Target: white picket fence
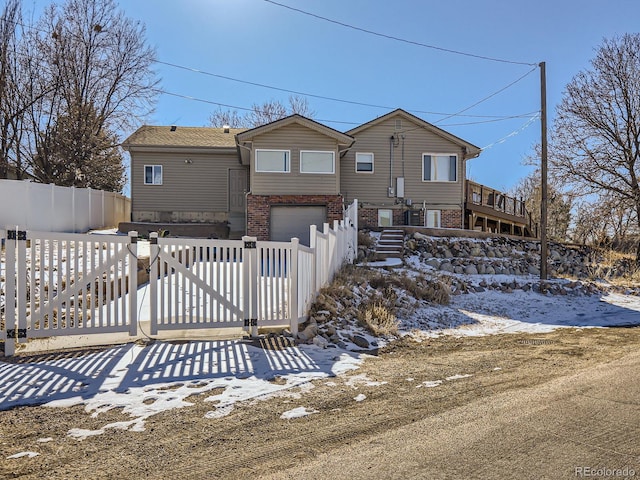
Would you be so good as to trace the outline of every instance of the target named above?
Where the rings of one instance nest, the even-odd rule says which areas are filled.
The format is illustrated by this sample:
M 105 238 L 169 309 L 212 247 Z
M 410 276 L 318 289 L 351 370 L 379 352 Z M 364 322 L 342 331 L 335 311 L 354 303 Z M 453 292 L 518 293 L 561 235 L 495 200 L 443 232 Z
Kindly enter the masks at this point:
M 15 354 L 16 344 L 37 338 L 124 332 L 131 336 L 138 336 L 139 321 L 149 321 L 151 336 L 163 331 L 182 331 L 207 328 L 242 327 L 254 337 L 260 327 L 289 327 L 292 333 L 297 333 L 298 324 L 306 319 L 311 305 L 321 287 L 330 281 L 343 263 L 353 261 L 357 253 L 357 201 L 345 211 L 344 220 L 323 226 L 323 233 L 311 226 L 311 247 L 300 245 L 297 239 L 287 242 L 268 242 L 245 236 L 242 240 L 213 240 L 158 237 L 155 233 L 150 238 L 148 268 L 149 276 L 148 295 L 141 295 L 138 289 L 138 238 L 134 231 L 127 236 L 72 234 L 11 230 L 0 231 L 5 247 L 5 261 L 1 262 L 0 281 L 1 302 L 0 317 L 0 339 L 4 340 L 6 356 Z

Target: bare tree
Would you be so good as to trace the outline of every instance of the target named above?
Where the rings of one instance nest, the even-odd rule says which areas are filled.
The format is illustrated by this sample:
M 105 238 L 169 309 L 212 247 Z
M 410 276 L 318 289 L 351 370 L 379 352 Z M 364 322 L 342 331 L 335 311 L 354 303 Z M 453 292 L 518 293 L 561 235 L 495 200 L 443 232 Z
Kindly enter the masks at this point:
M 547 195 L 548 200 L 547 209 L 548 213 L 547 226 L 548 238 L 558 241 L 566 241 L 571 219 L 572 200 L 570 196 L 564 194 L 555 186 L 553 182 L 549 182 Z M 541 178 L 540 169 L 538 168 L 519 181 L 517 186 L 509 193 L 515 197 L 523 199 L 527 210 L 531 213 L 532 219 L 535 223 L 540 224 L 541 188 Z
M 314 118 L 315 112 L 308 106 L 308 100 L 304 97 L 296 95 L 289 96 L 289 105 L 287 106 L 278 100 L 271 100 L 260 104 L 253 104 L 251 110 L 244 115 L 240 116 L 236 110 L 223 110 L 220 108 L 211 114 L 209 121 L 211 126 L 220 128 L 225 125 L 235 128 L 252 128 L 272 122 L 290 115 L 297 114 L 310 118 Z
M 234 128 L 246 128 L 245 118 L 239 114 L 237 110 L 224 110 L 220 107 L 209 116 L 209 122 L 210 126 L 220 128 L 227 126 Z
M 69 164 L 67 170 L 78 173 L 89 185 L 104 184 L 121 189 L 122 181 L 103 181 L 97 178 L 87 180 L 87 176 L 100 176 L 105 170 L 124 173 L 124 168 L 114 169 L 111 163 L 99 169 L 98 164 L 100 160 L 112 162 L 115 157 L 110 152 L 119 145 L 119 140 L 113 133 L 131 127 L 139 116 L 150 112 L 156 93 L 157 81 L 151 67 L 155 59 L 155 51 L 145 44 L 145 30 L 142 25 L 125 17 L 113 0 L 68 0 L 61 6 L 52 3 L 46 10 L 37 26 L 27 36 L 31 51 L 30 58 L 38 58 L 37 70 L 32 64 L 24 68 L 31 70 L 24 91 L 31 96 L 27 113 L 29 134 L 23 140 L 23 148 L 30 153 L 30 165 L 39 181 L 76 186 L 79 180 L 76 176 L 63 174 L 61 170 L 61 161 Z M 36 98 L 44 90 L 46 95 Z M 63 155 L 75 155 L 70 158 Z
M 551 142 L 550 169 L 552 175 L 577 194 L 611 198 L 627 204 L 634 210 L 636 221 L 640 221 L 640 34 L 626 34 L 618 38 L 604 40 L 591 63 L 591 68 L 576 75 L 568 85 L 558 109 Z M 637 250 L 636 261 L 640 264 L 640 243 Z
M 17 83 L 18 45 L 16 32 L 21 19 L 21 5 L 19 0 L 9 0 L 5 5 L 0 16 L 0 178 L 4 179 L 8 177 L 11 161 L 11 157 L 15 149 L 18 130 L 16 124 L 20 115 L 20 106 L 18 100 L 19 87 Z

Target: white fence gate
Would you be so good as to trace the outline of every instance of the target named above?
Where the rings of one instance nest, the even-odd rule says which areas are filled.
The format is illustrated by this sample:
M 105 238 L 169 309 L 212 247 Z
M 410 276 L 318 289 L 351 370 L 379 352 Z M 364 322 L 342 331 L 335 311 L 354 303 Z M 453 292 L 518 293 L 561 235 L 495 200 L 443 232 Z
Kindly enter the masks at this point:
M 137 335 L 136 307 L 137 303 L 137 238 L 134 232 L 127 237 L 117 236 L 85 235 L 9 230 L 1 232 L 5 250 L 2 327 L 0 337 L 5 340 L 5 355 L 14 354 L 15 342 L 22 343 L 32 338 L 102 333 L 127 332 L 131 335 Z
M 14 355 L 16 343 L 27 342 L 29 338 L 121 332 L 134 336 L 138 334 L 138 311 L 149 313 L 150 335 L 157 335 L 160 331 L 228 327 L 242 327 L 256 336 L 259 328 L 288 326 L 295 335 L 299 323 L 305 319 L 319 289 L 330 281 L 343 262 L 352 262 L 357 252 L 357 203 L 353 202 L 342 221 L 324 225 L 323 233 L 311 226 L 311 247 L 300 245 L 297 239 L 287 242 L 268 242 L 249 237 L 234 241 L 175 238 L 159 238 L 156 233 L 151 235 L 149 249 L 149 296 L 141 296 L 138 291 L 138 239 L 135 231 L 126 236 L 47 233 L 15 230 L 0 231 L 6 260 L 0 263 L 0 299 L 0 338 L 5 341 L 5 355 Z

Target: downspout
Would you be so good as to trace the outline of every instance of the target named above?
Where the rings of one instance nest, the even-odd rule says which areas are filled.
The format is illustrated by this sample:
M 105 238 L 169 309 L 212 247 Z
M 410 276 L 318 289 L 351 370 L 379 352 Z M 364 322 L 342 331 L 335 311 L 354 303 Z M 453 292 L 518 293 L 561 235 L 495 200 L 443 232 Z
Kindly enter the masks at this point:
M 390 169 L 389 176 L 388 197 L 391 198 L 392 196 L 391 194 L 393 190 L 393 176 L 392 178 L 393 170 L 393 156 L 394 138 L 395 134 L 390 137 L 390 158 L 389 167 Z
M 248 196 L 251 192 L 251 161 L 249 161 L 249 187 L 245 194 L 245 235 L 248 235 Z M 236 144 L 238 148 L 243 148 L 249 151 L 249 155 L 251 155 L 252 148 L 246 147 L 245 145 L 241 145 L 238 141 L 236 136 Z
M 401 153 L 402 167 L 402 177 L 405 177 L 405 156 L 404 158 L 405 150 L 405 135 L 403 134 L 401 135 L 402 143 Z

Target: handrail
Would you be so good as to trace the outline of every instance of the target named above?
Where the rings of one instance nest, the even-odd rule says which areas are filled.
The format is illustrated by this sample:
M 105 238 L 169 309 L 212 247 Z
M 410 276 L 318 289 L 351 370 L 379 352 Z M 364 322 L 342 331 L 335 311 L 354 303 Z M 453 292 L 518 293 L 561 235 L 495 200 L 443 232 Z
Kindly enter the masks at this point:
M 523 218 L 523 223 L 527 224 L 534 231 L 534 227 L 531 213 L 526 208 L 524 200 L 509 196 L 500 191 L 484 185 L 471 181 L 467 180 L 466 197 L 467 202 L 473 204 L 491 208 L 496 211 Z

